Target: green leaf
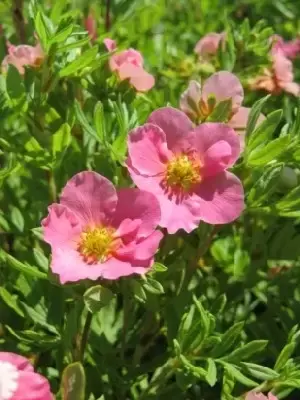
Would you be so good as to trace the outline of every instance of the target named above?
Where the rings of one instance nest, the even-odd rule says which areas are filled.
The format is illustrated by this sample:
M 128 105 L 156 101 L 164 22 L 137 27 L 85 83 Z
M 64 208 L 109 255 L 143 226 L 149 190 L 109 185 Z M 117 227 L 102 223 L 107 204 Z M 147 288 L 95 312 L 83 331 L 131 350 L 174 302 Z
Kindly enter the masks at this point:
M 234 255 L 234 276 L 239 277 L 241 277 L 245 275 L 245 272 L 247 268 L 250 264 L 250 257 L 247 251 L 245 250 L 240 249 L 236 249 Z
M 245 376 L 240 370 L 231 364 L 227 364 L 226 362 L 226 368 L 235 380 L 244 385 L 248 387 L 254 387 L 258 385 L 257 382 L 254 381 Z
M 233 347 L 233 346 L 239 338 L 244 326 L 244 322 L 238 322 L 228 329 L 222 336 L 221 342 L 213 349 L 212 354 L 211 352 L 212 357 L 216 358 L 219 357 L 224 354 Z
M 94 61 L 97 56 L 98 51 L 98 47 L 96 46 L 88 50 L 82 54 L 75 60 L 60 70 L 59 74 L 60 78 L 70 76 L 75 74 L 81 70 L 87 67 Z
M 9 63 L 6 79 L 6 86 L 7 92 L 10 98 L 13 99 L 19 99 L 25 92 L 24 82 L 19 72 L 14 65 L 10 64 Z
M 96 104 L 94 111 L 94 119 L 96 131 L 101 143 L 105 143 L 106 141 L 107 136 L 106 129 L 105 120 L 105 116 L 102 102 L 98 101 Z
M 208 366 L 207 371 L 206 380 L 211 387 L 212 387 L 216 384 L 217 378 L 217 370 L 216 365 L 213 359 L 209 358 L 207 361 Z
M 224 360 L 227 362 L 239 362 L 243 360 L 249 359 L 253 354 L 260 352 L 267 346 L 268 342 L 267 340 L 254 340 L 235 350 L 230 354 L 223 357 L 222 356 L 222 360 Z
M 197 299 L 195 295 L 193 295 L 193 301 L 195 305 L 199 312 L 201 321 L 202 328 L 204 332 L 203 333 L 204 337 L 205 337 L 209 334 L 210 330 L 210 323 L 211 323 L 210 319 L 209 314 L 204 308 L 201 302 Z
M 250 137 L 255 128 L 258 119 L 261 113 L 261 111 L 264 105 L 270 97 L 272 95 L 267 95 L 267 96 L 257 101 L 252 107 L 249 116 L 246 128 L 246 132 L 245 133 L 246 137 Z
M 265 165 L 272 161 L 276 159 L 286 150 L 286 146 L 290 143 L 290 137 L 287 135 L 278 138 L 272 141 L 266 145 L 257 148 L 250 153 L 247 159 L 247 164 L 250 166 L 260 166 Z
M 23 232 L 24 230 L 24 226 L 25 224 L 23 216 L 21 212 L 18 207 L 13 206 L 12 208 L 11 215 L 11 221 L 16 228 L 17 228 L 19 232 Z
M 50 44 L 65 42 L 70 35 L 71 35 L 74 28 L 74 27 L 72 23 L 66 26 L 55 34 L 51 39 Z
M 145 303 L 147 299 L 147 296 L 143 288 L 143 287 L 140 282 L 136 280 L 132 280 L 131 283 L 133 290 L 134 297 L 139 301 L 143 303 Z
M 147 291 L 154 294 L 162 294 L 164 293 L 164 289 L 162 285 L 157 280 L 148 277 L 146 282 L 143 284 L 143 288 Z
M 280 353 L 276 361 L 274 368 L 275 371 L 279 371 L 283 369 L 286 365 L 287 361 L 291 358 L 292 355 L 295 350 L 297 344 L 295 343 L 297 342 L 292 342 L 285 345 L 285 346 Z
M 201 367 L 195 366 L 184 356 L 181 354 L 179 357 L 179 359 L 186 369 L 192 373 L 195 376 L 201 380 L 206 378 L 207 373 L 205 369 Z
M 156 273 L 166 272 L 168 269 L 165 265 L 161 264 L 162 263 L 155 262 L 152 267 L 152 270 Z
M 20 307 L 17 300 L 17 296 L 14 296 L 9 293 L 4 287 L 0 287 L 0 295 L 3 301 L 20 316 L 24 318 L 24 313 Z
M 47 27 L 44 16 L 41 11 L 38 11 L 34 19 L 34 23 L 36 32 L 38 36 L 42 46 L 42 47 L 46 53 L 48 49 L 48 45 L 50 34 Z
M 279 377 L 280 375 L 275 371 L 267 367 L 262 366 L 257 364 L 243 362 L 241 363 L 244 368 L 246 372 L 253 376 L 253 377 L 263 381 L 266 380 L 273 380 Z
M 79 103 L 76 99 L 74 102 L 74 109 L 77 119 L 83 128 L 86 133 L 92 137 L 98 142 L 100 142 L 100 139 L 96 131 L 92 128 L 83 112 Z
M 193 305 L 192 304 L 188 312 L 183 315 L 178 331 L 178 339 L 180 344 L 184 346 L 184 343 L 188 338 L 193 323 L 195 312 L 195 306 Z
M 100 309 L 108 305 L 113 298 L 114 296 L 113 292 L 107 288 L 104 287 L 100 285 L 96 285 L 88 289 L 84 294 L 84 301 L 87 308 L 91 313 L 95 313 L 99 311 L 100 311 Z
M 232 100 L 230 97 L 230 99 L 219 102 L 216 106 L 213 111 L 207 119 L 208 122 L 225 122 L 229 120 L 230 115 L 232 111 Z
M 36 248 L 34 248 L 33 251 L 34 256 L 37 263 L 45 272 L 48 272 L 49 266 L 49 261 L 48 259 L 40 249 Z
M 0 257 L 3 257 L 6 262 L 7 262 L 9 266 L 23 273 L 28 276 L 40 279 L 48 280 L 47 276 L 48 275 L 42 272 L 41 272 L 35 267 L 25 264 L 22 263 L 7 253 L 3 250 L 0 250 Z
M 85 396 L 85 391 L 86 381 L 85 372 L 83 367 L 81 363 L 77 362 L 67 366 L 63 372 L 61 386 L 62 400 L 84 400 Z
M 52 3 L 51 12 L 50 17 L 53 22 L 58 22 L 62 13 L 68 2 L 68 0 L 60 0 Z
M 276 110 L 268 115 L 266 119 L 258 126 L 250 136 L 248 140 L 246 148 L 246 152 L 249 153 L 253 150 L 258 146 L 266 142 L 271 138 L 281 119 L 283 111 L 281 110 Z
M 296 211 L 299 207 L 300 203 L 300 186 L 297 187 L 293 189 L 279 201 L 276 204 L 276 208 L 279 210 L 296 209 Z
M 52 152 L 55 157 L 57 153 L 61 153 L 64 152 L 69 145 L 71 141 L 71 130 L 70 126 L 66 123 L 65 123 L 60 126 L 60 127 L 58 131 L 52 136 Z

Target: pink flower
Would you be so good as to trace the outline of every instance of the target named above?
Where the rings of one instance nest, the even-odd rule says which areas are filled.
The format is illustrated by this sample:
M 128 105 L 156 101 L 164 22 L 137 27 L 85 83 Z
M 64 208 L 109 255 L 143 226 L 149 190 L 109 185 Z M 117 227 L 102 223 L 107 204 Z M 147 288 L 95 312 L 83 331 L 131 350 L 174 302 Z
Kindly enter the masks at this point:
M 23 75 L 25 72 L 24 66 L 29 66 L 35 68 L 39 67 L 43 61 L 44 57 L 44 54 L 41 47 L 39 43 L 35 46 L 24 45 L 14 46 L 8 42 L 7 44 L 8 50 L 8 54 L 2 62 L 2 70 L 6 73 L 9 63 L 13 65 L 18 69 L 19 73 Z
M 89 35 L 92 41 L 96 40 L 97 38 L 97 22 L 93 14 L 90 12 L 84 22 L 85 28 Z
M 213 32 L 207 34 L 201 39 L 198 41 L 196 45 L 194 50 L 201 58 L 205 59 L 209 58 L 217 53 L 218 49 L 221 44 L 224 44 L 226 36 L 226 32 L 218 33 Z
M 279 94 L 285 91 L 285 92 L 290 93 L 296 96 L 300 96 L 300 85 L 293 81 L 294 77 L 293 72 L 293 67 L 292 63 L 289 59 L 285 57 L 281 51 L 277 51 L 272 53 L 272 66 L 263 70 L 263 75 L 259 76 L 250 82 L 250 87 L 254 90 L 264 90 L 273 94 Z
M 214 74 L 206 80 L 202 88 L 198 82 L 194 81 L 190 81 L 188 88 L 181 96 L 180 101 L 180 107 L 194 122 L 205 121 L 212 113 L 218 104 L 222 101 L 231 99 L 232 103 L 231 109 L 228 115 L 228 120 L 225 122 L 239 134 L 241 143 L 241 147 L 243 150 L 245 138 L 244 136 L 249 114 L 251 109 L 241 106 L 244 96 L 243 88 L 238 78 L 230 72 L 225 71 L 221 71 Z M 258 125 L 265 117 L 261 114 L 258 121 Z
M 300 53 L 300 38 L 290 41 L 284 41 L 282 37 L 278 35 L 273 35 L 271 38 L 273 44 L 272 47 L 272 53 L 279 52 L 280 52 L 286 57 L 290 59 L 293 59 L 297 57 Z
M 54 398 L 51 393 L 49 383 L 44 377 L 37 373 L 35 373 L 33 368 L 26 358 L 13 353 L 0 352 L 0 400 L 53 400 Z
M 268 396 L 265 396 L 265 395 L 261 393 L 249 392 L 246 396 L 245 400 L 278 400 L 278 398 L 271 393 L 268 394 Z
M 130 49 L 119 52 L 110 56 L 109 64 L 111 71 L 117 73 L 121 81 L 128 79 L 130 84 L 139 92 L 144 92 L 150 90 L 154 86 L 155 82 L 154 78 L 152 75 L 145 71 L 143 67 L 144 61 L 141 53 L 134 49 Z M 107 38 L 104 39 L 104 43 L 107 48 L 110 52 L 116 49 L 116 43 L 112 40 Z
M 186 115 L 180 111 L 173 108 L 166 107 L 154 111 L 150 116 L 147 123 L 131 132 L 128 139 L 129 156 L 127 162 L 129 172 L 134 182 L 140 189 L 149 190 L 157 197 L 161 208 L 161 215 L 160 226 L 167 228 L 169 233 L 174 233 L 183 228 L 187 233 L 196 228 L 201 220 L 211 224 L 221 224 L 228 223 L 238 218 L 244 207 L 244 197 L 242 185 L 238 178 L 226 170 L 234 164 L 240 153 L 240 146 L 238 137 L 232 129 L 222 123 L 205 123 L 193 129 L 192 123 Z
M 151 193 L 134 189 L 122 189 L 117 192 L 111 182 L 97 173 L 85 171 L 77 174 L 67 183 L 62 192 L 60 204 L 52 204 L 49 208 L 49 214 L 42 222 L 44 233 L 44 240 L 51 245 L 52 253 L 52 259 L 51 268 L 54 273 L 59 275 L 61 284 L 84 279 L 95 280 L 99 278 L 110 279 L 116 279 L 133 274 L 145 274 L 152 265 L 154 256 L 163 234 L 155 229 L 160 219 L 160 208 L 157 200 Z

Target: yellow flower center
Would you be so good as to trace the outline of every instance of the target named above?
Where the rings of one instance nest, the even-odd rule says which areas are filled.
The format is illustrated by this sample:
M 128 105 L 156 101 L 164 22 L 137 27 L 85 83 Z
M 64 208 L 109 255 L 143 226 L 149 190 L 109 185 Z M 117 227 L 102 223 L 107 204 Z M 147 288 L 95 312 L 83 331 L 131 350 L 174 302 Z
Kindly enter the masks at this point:
M 114 237 L 115 229 L 108 227 L 89 227 L 82 232 L 78 246 L 78 250 L 82 256 L 84 260 L 88 263 L 104 262 L 110 257 L 118 245 L 118 240 Z
M 200 162 L 195 160 L 187 155 L 179 155 L 170 160 L 167 166 L 166 179 L 165 177 L 166 184 L 172 188 L 176 188 L 185 191 L 189 191 L 193 185 L 201 182 L 201 176 L 200 172 L 201 164 Z

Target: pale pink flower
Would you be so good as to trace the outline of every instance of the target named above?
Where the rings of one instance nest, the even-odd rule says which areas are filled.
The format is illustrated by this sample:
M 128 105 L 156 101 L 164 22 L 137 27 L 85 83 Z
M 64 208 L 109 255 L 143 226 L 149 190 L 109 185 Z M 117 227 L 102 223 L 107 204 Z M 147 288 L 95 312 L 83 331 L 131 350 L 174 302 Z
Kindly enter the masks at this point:
M 128 79 L 130 84 L 139 92 L 144 92 L 150 90 L 154 86 L 155 82 L 154 78 L 150 73 L 146 72 L 143 66 L 144 62 L 142 54 L 138 51 L 130 48 L 111 55 L 109 62 L 109 65 L 112 72 L 116 72 L 118 76 L 121 81 Z M 104 43 L 107 48 L 110 52 L 116 49 L 116 45 L 115 41 L 108 39 L 104 39 Z
M 6 73 L 9 63 L 13 65 L 18 69 L 19 73 L 23 75 L 25 72 L 25 66 L 29 66 L 35 68 L 39 67 L 43 61 L 44 57 L 44 54 L 41 47 L 39 43 L 35 46 L 23 45 L 15 46 L 8 42 L 7 45 L 8 50 L 8 54 L 2 62 L 2 70 Z
M 262 75 L 250 81 L 250 87 L 254 90 L 264 90 L 273 94 L 279 94 L 285 92 L 298 96 L 300 95 L 300 87 L 298 83 L 294 82 L 293 66 L 291 61 L 283 55 L 282 51 L 272 52 L 272 66 L 269 68 L 265 68 Z
M 251 109 L 241 106 L 244 96 L 243 88 L 238 78 L 232 73 L 225 71 L 221 71 L 214 74 L 204 82 L 203 88 L 197 81 L 190 81 L 189 85 L 186 91 L 183 92 L 180 99 L 180 109 L 188 115 L 194 122 L 205 121 L 211 114 L 217 105 L 222 101 L 231 99 L 232 103 L 232 107 L 228 115 L 227 124 L 235 130 L 238 135 L 239 133 L 241 144 L 241 148 L 244 148 L 245 137 L 244 136 L 246 127 Z M 261 114 L 257 123 L 258 125 L 265 117 Z
M 218 123 L 205 123 L 195 128 L 187 116 L 182 112 L 173 108 L 167 107 L 154 111 L 150 116 L 146 124 L 133 130 L 128 136 L 128 148 L 129 154 L 127 165 L 130 174 L 134 182 L 140 189 L 149 190 L 157 197 L 161 208 L 161 226 L 167 228 L 169 233 L 174 233 L 181 229 L 190 232 L 198 226 L 201 220 L 211 224 L 221 224 L 228 223 L 238 218 L 244 207 L 244 199 L 243 188 L 238 178 L 226 170 L 234 164 L 240 153 L 240 146 L 238 137 L 232 129 L 224 124 Z
M 280 52 L 286 57 L 290 59 L 293 59 L 297 57 L 300 53 L 300 38 L 295 39 L 290 41 L 284 41 L 284 40 L 281 36 L 277 35 L 273 35 L 271 38 L 273 44 L 272 47 L 272 53 L 276 52 Z
M 197 42 L 197 43 L 194 50 L 202 59 L 206 59 L 216 54 L 221 44 L 224 44 L 226 36 L 226 32 L 218 33 L 213 32 L 207 34 Z
M 90 37 L 93 41 L 97 39 L 97 22 L 92 12 L 90 12 L 86 18 L 84 22 L 84 26 Z
M 37 373 L 35 373 L 33 367 L 26 358 L 13 353 L 0 352 L 0 400 L 53 400 L 54 398 L 50 390 L 50 386 L 46 378 Z
M 152 265 L 154 256 L 163 234 L 155 229 L 160 219 L 160 205 L 153 194 L 135 189 L 121 189 L 117 192 L 111 182 L 95 172 L 86 171 L 76 174 L 63 189 L 59 204 L 52 204 L 49 208 L 49 215 L 42 222 L 44 233 L 44 240 L 51 245 L 52 253 L 51 270 L 58 275 L 62 284 L 86 279 L 95 280 L 99 278 L 110 279 L 116 279 L 133 274 L 145 274 Z
M 247 393 L 245 400 L 278 400 L 278 398 L 271 393 L 269 393 L 266 397 L 265 395 L 261 393 L 260 393 L 251 392 Z
M 112 39 L 108 38 L 105 38 L 103 41 L 108 51 L 110 52 L 114 51 L 117 47 L 116 41 Z

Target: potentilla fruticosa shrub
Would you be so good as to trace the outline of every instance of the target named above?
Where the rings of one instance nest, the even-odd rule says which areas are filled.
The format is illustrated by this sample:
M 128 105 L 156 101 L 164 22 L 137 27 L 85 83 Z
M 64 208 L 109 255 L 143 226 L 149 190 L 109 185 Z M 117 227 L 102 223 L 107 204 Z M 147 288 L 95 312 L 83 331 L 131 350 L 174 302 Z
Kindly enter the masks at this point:
M 300 307 L 300 186 L 299 177 L 300 147 L 299 70 L 300 60 L 299 10 L 295 2 L 274 3 L 264 0 L 251 6 L 238 1 L 178 0 L 34 1 L 4 0 L 0 5 L 1 24 L 0 39 L 0 185 L 0 400 L 123 400 L 171 399 L 194 400 L 297 400 L 300 395 L 299 311 Z

